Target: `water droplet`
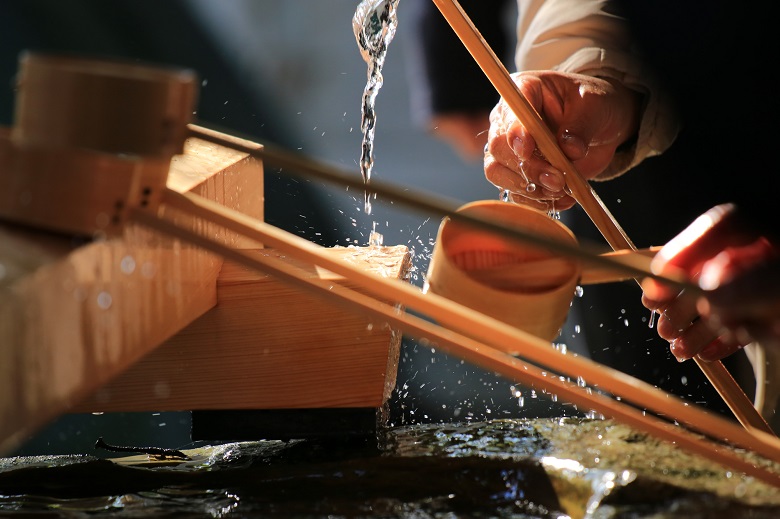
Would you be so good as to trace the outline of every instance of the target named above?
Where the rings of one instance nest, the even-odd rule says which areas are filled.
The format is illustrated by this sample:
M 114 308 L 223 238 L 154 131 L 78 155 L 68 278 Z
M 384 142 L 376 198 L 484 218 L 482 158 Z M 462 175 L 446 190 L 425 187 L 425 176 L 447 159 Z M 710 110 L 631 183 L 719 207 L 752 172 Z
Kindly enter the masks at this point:
M 530 180 L 525 171 L 525 161 L 521 160 L 518 163 L 518 170 L 520 174 L 524 180 L 526 184 L 526 191 L 530 193 L 536 191 L 536 185 L 532 182 Z
M 128 275 L 134 272 L 136 267 L 136 263 L 133 257 L 128 255 L 128 256 L 123 257 L 120 263 L 120 268 L 123 273 Z
M 107 292 L 103 291 L 98 294 L 97 299 L 97 303 L 100 308 L 105 310 L 111 307 L 112 303 L 112 296 Z
M 373 228 L 369 236 L 369 243 L 368 241 L 369 246 L 374 246 L 381 247 L 383 244 L 383 235 L 376 231 L 376 222 L 373 223 Z

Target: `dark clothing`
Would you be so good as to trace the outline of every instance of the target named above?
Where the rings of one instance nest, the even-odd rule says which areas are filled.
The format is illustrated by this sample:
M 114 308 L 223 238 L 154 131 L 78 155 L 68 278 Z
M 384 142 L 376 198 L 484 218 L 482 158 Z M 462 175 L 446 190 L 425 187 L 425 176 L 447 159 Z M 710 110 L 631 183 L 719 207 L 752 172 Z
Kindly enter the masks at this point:
M 755 224 L 776 235 L 778 231 L 775 197 L 780 187 L 780 169 L 774 157 L 780 135 L 780 102 L 773 76 L 779 49 L 776 21 L 753 8 L 741 7 L 726 1 L 693 2 L 634 0 L 623 2 L 623 8 L 643 57 L 658 73 L 666 88 L 674 95 L 684 126 L 679 137 L 667 153 L 644 164 L 635 175 L 644 177 L 647 185 L 654 183 L 653 189 L 660 191 L 663 209 L 658 215 L 659 225 L 671 207 L 674 216 L 668 223 L 681 229 L 689 221 L 718 203 L 733 202 L 752 217 Z
M 434 114 L 459 113 L 478 113 L 490 110 L 499 100 L 498 94 L 460 41 L 434 3 L 429 1 L 416 1 L 403 5 L 401 14 L 413 27 L 408 43 L 409 74 L 412 115 L 416 122 L 425 125 Z M 506 0 L 466 0 L 459 3 L 500 59 L 510 59 L 510 42 L 515 39 L 507 32 L 504 18 L 507 7 L 513 2 Z

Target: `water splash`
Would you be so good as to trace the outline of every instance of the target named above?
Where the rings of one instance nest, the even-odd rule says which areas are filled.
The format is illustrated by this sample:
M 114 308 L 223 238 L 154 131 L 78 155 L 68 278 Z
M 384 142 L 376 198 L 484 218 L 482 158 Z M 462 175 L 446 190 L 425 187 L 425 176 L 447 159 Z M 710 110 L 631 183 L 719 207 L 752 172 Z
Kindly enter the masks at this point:
M 383 244 L 383 235 L 376 230 L 376 221 L 373 224 L 372 230 L 369 236 L 369 246 L 374 247 L 381 247 Z
M 370 183 L 374 160 L 373 146 L 376 120 L 375 107 L 376 97 L 383 83 L 382 71 L 388 46 L 395 34 L 397 25 L 396 9 L 399 0 L 364 0 L 358 6 L 352 20 L 353 30 L 361 55 L 368 66 L 367 81 L 362 97 L 361 118 L 361 126 L 363 137 L 360 164 L 361 173 L 365 184 Z M 364 210 L 366 214 L 371 214 L 371 193 L 365 191 Z
M 525 181 L 526 185 L 525 189 L 528 193 L 532 193 L 537 190 L 537 186 L 534 182 L 530 181 L 530 180 L 525 171 L 525 161 L 520 160 L 518 164 L 518 168 L 521 175 Z
M 561 216 L 560 211 L 556 210 L 555 205 L 555 200 L 551 200 L 547 203 L 549 203 L 549 207 L 547 213 L 550 218 L 556 220 L 561 220 Z
M 651 310 L 650 317 L 648 324 L 648 327 L 652 329 L 655 325 L 656 316 L 656 312 L 653 310 Z

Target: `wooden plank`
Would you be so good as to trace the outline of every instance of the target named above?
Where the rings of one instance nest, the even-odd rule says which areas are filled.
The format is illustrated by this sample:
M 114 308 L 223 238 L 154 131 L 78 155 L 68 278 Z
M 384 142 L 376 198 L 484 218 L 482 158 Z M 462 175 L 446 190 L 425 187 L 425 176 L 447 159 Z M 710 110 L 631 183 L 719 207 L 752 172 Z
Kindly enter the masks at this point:
M 74 409 L 81 412 L 151 411 L 223 409 L 378 408 L 387 401 L 394 387 L 400 348 L 400 334 L 380 323 L 374 325 L 367 319 L 344 310 L 338 304 L 302 291 L 272 277 L 226 261 L 218 281 L 218 305 Z M 405 246 L 389 247 L 341 247 L 326 249 L 327 253 L 345 259 L 358 268 L 388 277 L 405 278 L 410 268 L 410 254 Z M 330 272 L 288 260 L 314 277 L 354 288 L 353 284 Z M 264 249 L 253 254 L 285 257 L 277 251 Z
M 127 225 L 120 236 L 86 242 L 67 236 L 6 223 L 0 225 L 0 454 L 11 451 L 44 424 L 64 412 L 216 304 L 216 281 L 222 262 L 221 258 L 132 224 Z M 184 154 L 172 159 L 168 180 L 169 188 L 198 194 L 258 218 L 263 218 L 263 174 L 261 162 L 243 153 L 192 138 L 186 144 Z M 233 234 L 215 229 L 213 233 L 230 246 L 244 246 Z M 201 227 L 209 224 L 189 219 L 180 223 Z

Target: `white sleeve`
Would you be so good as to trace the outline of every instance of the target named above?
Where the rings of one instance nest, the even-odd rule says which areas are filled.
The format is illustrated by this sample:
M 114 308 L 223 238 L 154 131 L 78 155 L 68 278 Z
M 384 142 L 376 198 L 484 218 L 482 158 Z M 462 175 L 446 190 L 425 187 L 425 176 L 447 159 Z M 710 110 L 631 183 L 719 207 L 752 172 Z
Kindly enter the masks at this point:
M 603 0 L 518 0 L 518 44 L 515 58 L 517 70 L 552 70 L 613 78 L 644 95 L 645 103 L 636 142 L 632 145 L 618 150 L 612 162 L 597 179 L 602 180 L 618 176 L 648 157 L 662 153 L 671 145 L 678 133 L 680 123 L 671 107 L 671 103 L 637 54 L 632 52 L 631 36 L 625 20 L 609 12 L 609 1 Z

